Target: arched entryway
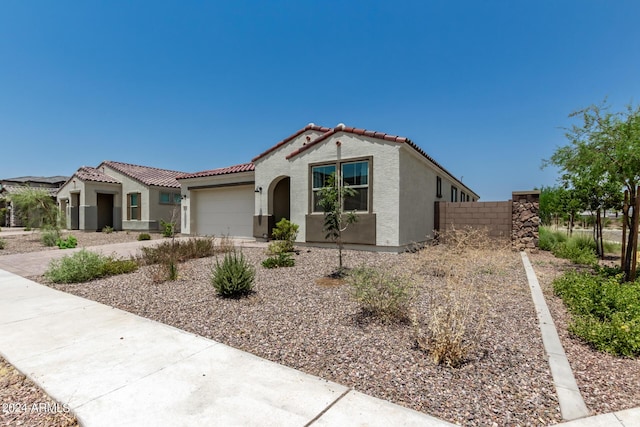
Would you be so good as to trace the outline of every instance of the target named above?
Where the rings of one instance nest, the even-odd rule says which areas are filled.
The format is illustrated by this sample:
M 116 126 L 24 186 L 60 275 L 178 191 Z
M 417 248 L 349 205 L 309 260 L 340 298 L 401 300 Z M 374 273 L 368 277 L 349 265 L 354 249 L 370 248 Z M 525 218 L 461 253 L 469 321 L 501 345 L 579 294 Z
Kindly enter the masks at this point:
M 290 219 L 290 177 L 284 176 L 274 180 L 270 186 L 269 193 L 269 215 L 273 222 L 269 226 L 269 236 L 273 228 L 277 222 L 284 218 Z

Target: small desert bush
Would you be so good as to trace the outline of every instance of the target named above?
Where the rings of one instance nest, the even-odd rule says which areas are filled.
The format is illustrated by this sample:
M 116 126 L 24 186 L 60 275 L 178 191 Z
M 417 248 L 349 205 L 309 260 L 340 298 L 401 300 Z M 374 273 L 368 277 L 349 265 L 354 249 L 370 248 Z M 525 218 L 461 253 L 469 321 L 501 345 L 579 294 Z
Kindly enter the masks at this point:
M 547 227 L 539 227 L 539 249 L 547 251 L 552 251 L 558 244 L 563 243 L 567 241 L 567 237 L 566 233 L 558 231 L 553 231 Z
M 207 257 L 215 255 L 219 250 L 214 244 L 213 238 L 191 238 L 186 240 L 167 240 L 163 241 L 157 245 L 140 248 L 140 254 L 138 258 L 140 263 L 146 265 L 166 263 L 170 261 L 179 262 L 183 262 L 192 259 Z
M 56 283 L 79 283 L 110 275 L 128 273 L 136 270 L 138 265 L 134 260 L 121 260 L 114 257 L 109 257 L 83 249 L 73 254 L 65 256 L 51 261 L 44 275 L 50 281 Z
M 284 267 L 292 267 L 295 265 L 295 261 L 293 257 L 292 257 L 290 253 L 280 253 L 269 257 L 262 262 L 262 266 L 269 269 L 273 268 Z
M 363 314 L 374 316 L 386 323 L 396 321 L 408 320 L 411 303 L 416 295 L 411 278 L 367 267 L 360 267 L 350 271 L 346 279 L 351 288 L 353 297 L 361 306 Z
M 611 353 L 615 355 L 630 357 L 640 357 L 640 282 L 626 283 L 621 283 L 622 274 L 618 274 L 612 269 L 598 269 L 595 274 L 590 272 L 568 272 L 553 282 L 554 293 L 562 298 L 568 309 L 572 314 L 572 322 L 569 327 L 570 332 L 579 337 L 600 351 Z
M 237 297 L 246 295 L 252 292 L 255 276 L 255 269 L 247 262 L 242 253 L 234 250 L 234 251 L 225 253 L 223 261 L 216 260 L 216 265 L 212 273 L 211 282 L 220 297 Z
M 299 226 L 283 217 L 276 225 L 272 231 L 272 236 L 275 241 L 270 244 L 268 249 L 270 254 L 275 255 L 288 252 L 293 252 L 294 248 L 294 243 L 298 234 Z
M 77 239 L 72 235 L 70 235 L 65 238 L 61 238 L 61 237 L 57 239 L 56 244 L 60 249 L 69 249 L 76 248 L 77 244 Z
M 41 239 L 44 246 L 51 247 L 56 246 L 59 238 L 60 240 L 60 234 L 59 230 L 52 228 L 42 230 Z
M 493 277 L 501 275 L 515 260 L 508 241 L 490 238 L 486 230 L 468 228 L 459 230 L 452 230 L 440 240 L 441 244 L 434 247 L 427 247 L 416 254 L 415 272 L 422 274 L 430 285 L 424 291 L 428 299 L 427 308 L 424 313 L 415 313 L 412 319 L 417 347 L 427 353 L 434 363 L 455 367 L 461 366 L 467 359 L 469 355 L 478 345 L 488 311 L 488 291 L 486 286 L 494 281 Z
M 3 249 L 5 249 L 6 245 L 6 240 L 5 240 L 1 238 L 0 239 L 0 250 Z
M 107 225 L 102 228 L 102 232 L 106 234 L 110 234 L 113 233 L 114 230 L 113 227 Z
M 160 219 L 160 224 L 162 231 L 162 232 L 163 237 L 173 237 L 175 234 L 175 230 L 176 224 L 173 222 L 167 222 L 162 219 Z
M 581 235 L 574 235 L 565 242 L 557 244 L 552 250 L 552 252 L 556 257 L 568 259 L 576 264 L 587 265 L 593 265 L 597 264 L 598 260 L 596 253 L 595 242 L 592 237 Z
M 140 233 L 137 238 L 138 242 L 139 241 L 151 240 L 151 237 L 149 233 Z

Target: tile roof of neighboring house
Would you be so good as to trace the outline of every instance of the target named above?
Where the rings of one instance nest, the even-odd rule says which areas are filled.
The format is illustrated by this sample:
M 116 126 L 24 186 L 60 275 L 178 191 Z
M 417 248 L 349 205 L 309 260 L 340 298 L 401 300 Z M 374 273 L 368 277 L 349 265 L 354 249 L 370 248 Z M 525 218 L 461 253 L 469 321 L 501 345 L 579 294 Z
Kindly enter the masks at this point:
M 284 139 L 273 146 L 264 152 L 257 156 L 252 159 L 252 163 L 274 151 L 297 137 L 303 133 L 309 130 L 319 131 L 325 133 L 330 131 L 333 129 L 326 127 L 318 126 L 310 122 L 309 124 L 295 133 Z
M 195 178 L 206 177 L 229 174 L 254 171 L 255 167 L 253 163 L 244 163 L 246 164 L 241 164 L 227 167 L 204 171 L 189 174 L 185 174 L 177 177 L 178 180 L 183 179 Z
M 121 183 L 117 179 L 106 174 L 100 170 L 96 168 L 86 166 L 82 166 L 75 172 L 74 176 L 83 181 L 88 181 L 119 184 Z
M 176 177 L 186 174 L 182 172 L 143 166 L 111 161 L 103 161 L 99 167 L 103 165 L 110 167 L 129 177 L 139 181 L 145 185 L 167 187 L 179 188 L 180 184 L 176 179 Z
M 48 177 L 38 176 L 24 176 L 22 177 L 18 177 L 2 179 L 1 181 L 5 182 L 26 183 L 39 183 L 55 185 L 56 184 L 62 184 L 70 178 L 67 176 L 52 176 Z
M 24 185 L 16 184 L 18 185 L 8 184 L 2 184 L 2 192 L 10 194 L 19 194 L 23 193 L 29 189 L 35 189 L 44 191 L 53 197 L 59 189 L 58 187 L 48 187 L 34 186 Z

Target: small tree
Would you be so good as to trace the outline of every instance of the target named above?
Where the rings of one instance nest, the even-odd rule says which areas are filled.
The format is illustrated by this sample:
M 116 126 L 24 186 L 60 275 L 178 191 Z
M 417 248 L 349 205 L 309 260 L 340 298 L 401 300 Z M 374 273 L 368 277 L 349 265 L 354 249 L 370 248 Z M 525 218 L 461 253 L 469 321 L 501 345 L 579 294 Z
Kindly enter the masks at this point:
M 10 199 L 15 210 L 20 213 L 21 218 L 26 226 L 31 227 L 46 227 L 57 228 L 59 211 L 57 206 L 54 200 L 48 192 L 40 188 L 26 186 L 19 192 L 11 195 Z
M 337 244 L 339 255 L 339 265 L 337 273 L 340 276 L 344 274 L 342 258 L 343 243 L 342 234 L 350 224 L 357 222 L 357 217 L 353 211 L 347 212 L 344 211 L 344 199 L 348 197 L 352 197 L 356 195 L 356 191 L 343 184 L 334 172 L 328 178 L 326 184 L 319 192 L 319 205 L 324 209 L 324 225 L 323 230 L 327 233 L 325 238 L 329 239 Z

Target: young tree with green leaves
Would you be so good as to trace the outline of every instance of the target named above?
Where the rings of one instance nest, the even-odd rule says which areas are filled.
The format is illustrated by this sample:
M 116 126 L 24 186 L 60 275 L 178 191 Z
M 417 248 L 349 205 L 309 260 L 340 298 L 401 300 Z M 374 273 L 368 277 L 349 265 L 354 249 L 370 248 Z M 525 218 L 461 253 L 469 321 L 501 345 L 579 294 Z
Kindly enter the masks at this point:
M 339 266 L 336 274 L 340 276 L 344 274 L 342 253 L 343 247 L 342 233 L 347 229 L 349 225 L 357 222 L 357 217 L 354 212 L 344 212 L 344 202 L 345 198 L 355 196 L 357 192 L 341 181 L 334 172 L 329 175 L 324 187 L 320 188 L 318 204 L 324 209 L 324 225 L 323 230 L 327 233 L 325 238 L 330 239 L 337 244 L 339 255 Z
M 55 201 L 48 192 L 41 188 L 25 186 L 21 191 L 10 195 L 12 206 L 19 214 L 25 225 L 29 227 L 46 227 L 57 228 L 58 225 L 59 211 Z
M 592 106 L 573 113 L 569 116 L 582 118 L 582 125 L 573 125 L 566 133 L 569 144 L 559 148 L 544 164 L 558 166 L 563 172 L 562 181 L 586 197 L 586 206 L 597 212 L 607 209 L 618 207 L 619 194 L 623 188 L 629 191 L 631 206 L 635 205 L 640 181 L 640 107 L 627 106 L 626 111 L 614 113 L 608 111 L 608 108 L 604 102 L 602 106 Z M 622 262 L 626 280 L 632 280 L 633 241 L 638 232 L 637 227 L 637 217 L 639 213 L 634 209 L 631 217 L 624 215 L 629 232 L 629 241 Z

